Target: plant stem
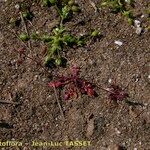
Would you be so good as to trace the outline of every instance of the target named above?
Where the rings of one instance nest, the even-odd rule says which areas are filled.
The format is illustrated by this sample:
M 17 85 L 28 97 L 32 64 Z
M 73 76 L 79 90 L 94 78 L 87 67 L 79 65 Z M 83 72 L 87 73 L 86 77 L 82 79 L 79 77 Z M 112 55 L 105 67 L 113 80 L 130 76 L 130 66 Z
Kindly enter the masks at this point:
M 60 103 L 59 100 L 57 93 L 56 88 L 57 87 L 53 86 L 56 100 L 59 108 L 60 110 L 60 112 L 63 118 L 64 121 L 65 119 L 64 114 Z
M 22 22 L 23 22 L 26 34 L 29 36 L 29 34 L 25 20 L 24 20 L 22 12 L 20 10 L 20 14 Z M 28 47 L 31 49 L 31 43 L 29 39 L 28 43 Z M 31 54 L 31 50 L 30 51 Z
M 110 93 L 114 94 L 116 94 L 108 89 L 101 87 L 103 86 L 99 86 L 97 87 L 105 91 Z

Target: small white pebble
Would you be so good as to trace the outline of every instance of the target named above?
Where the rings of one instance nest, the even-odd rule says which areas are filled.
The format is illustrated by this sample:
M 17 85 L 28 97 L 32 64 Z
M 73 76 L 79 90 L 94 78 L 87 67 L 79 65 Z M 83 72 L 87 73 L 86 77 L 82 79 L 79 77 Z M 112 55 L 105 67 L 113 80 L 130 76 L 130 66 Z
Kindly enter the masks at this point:
M 134 150 L 139 150 L 136 148 L 134 148 Z
M 150 75 L 148 75 L 148 79 L 150 79 Z
M 118 40 L 114 42 L 116 44 L 120 46 L 123 45 L 123 42 L 122 42 Z
M 141 18 L 144 18 L 145 16 L 146 15 L 141 15 Z
M 121 133 L 116 127 L 115 130 L 117 134 L 121 134 Z
M 112 83 L 112 79 L 108 79 L 108 83 Z
M 17 10 L 21 7 L 20 6 L 19 4 L 16 4 L 15 7 Z
M 136 27 L 140 27 L 141 23 L 139 20 L 134 20 L 134 23 Z
M 137 27 L 136 30 L 136 34 L 140 35 L 142 31 L 142 28 L 141 27 Z
M 39 31 L 36 31 L 36 34 L 39 34 Z

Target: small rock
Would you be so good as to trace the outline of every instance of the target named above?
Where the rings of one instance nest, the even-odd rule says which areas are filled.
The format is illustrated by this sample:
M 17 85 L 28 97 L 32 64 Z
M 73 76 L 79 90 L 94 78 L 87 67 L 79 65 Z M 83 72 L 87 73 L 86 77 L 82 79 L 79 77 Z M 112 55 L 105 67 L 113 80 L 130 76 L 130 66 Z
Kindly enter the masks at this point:
M 114 43 L 120 46 L 124 45 L 122 44 L 124 43 L 119 40 L 115 41 Z
M 20 5 L 18 4 L 16 4 L 15 7 L 15 9 L 19 10 L 20 9 Z
M 112 79 L 108 79 L 108 83 L 112 83 Z
M 86 136 L 88 137 L 92 136 L 92 135 L 94 131 L 94 127 L 95 129 L 94 124 L 94 119 L 90 119 L 88 122 L 87 131 Z
M 121 133 L 116 127 L 115 130 L 117 134 L 121 134 Z
M 141 23 L 139 20 L 134 20 L 134 24 L 136 27 L 140 27 Z
M 136 30 L 136 34 L 140 35 L 142 31 L 142 28 L 141 27 L 137 27 Z

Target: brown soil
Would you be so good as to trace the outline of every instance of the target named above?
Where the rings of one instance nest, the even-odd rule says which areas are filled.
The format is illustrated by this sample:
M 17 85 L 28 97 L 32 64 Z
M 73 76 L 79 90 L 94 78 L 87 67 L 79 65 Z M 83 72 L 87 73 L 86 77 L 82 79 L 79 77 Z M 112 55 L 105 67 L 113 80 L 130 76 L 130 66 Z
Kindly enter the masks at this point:
M 25 46 L 16 36 L 13 31 L 18 35 L 25 29 L 23 23 L 18 27 L 13 27 L 8 23 L 11 18 L 19 15 L 14 6 L 20 1 L 18 0 L 5 2 L 1 0 L 0 5 L 0 65 L 1 69 L 0 72 L 1 100 L 7 100 L 14 104 L 0 104 L 0 141 L 14 140 L 23 142 L 23 147 L 0 147 L 0 149 L 13 150 L 19 149 L 28 150 L 36 149 L 40 150 L 45 149 L 50 150 L 54 147 L 31 147 L 32 141 L 74 141 L 78 140 L 83 141 L 91 141 L 91 146 L 75 147 L 57 147 L 53 148 L 62 150 L 73 149 L 77 150 L 81 149 L 86 150 L 115 150 L 114 145 L 117 144 L 128 150 L 150 150 L 150 127 L 149 86 L 150 80 L 149 76 L 150 56 L 150 31 L 145 31 L 140 35 L 136 35 L 134 26 L 130 26 L 121 14 L 112 14 L 108 9 L 95 13 L 89 1 L 81 0 L 77 2 L 82 10 L 80 14 L 74 15 L 72 19 L 65 23 L 66 28 L 76 35 L 84 34 L 88 32 L 92 29 L 99 29 L 102 33 L 102 37 L 94 41 L 88 41 L 87 45 L 81 48 L 67 48 L 65 55 L 68 60 L 67 67 L 65 68 L 49 69 L 43 68 L 27 58 L 21 65 L 17 65 L 18 54 L 13 50 Z M 64 122 L 59 110 L 53 90 L 48 87 L 48 82 L 53 79 L 53 75 L 65 73 L 73 63 L 81 67 L 81 76 L 94 83 L 101 86 L 107 87 L 109 78 L 116 81 L 121 86 L 126 88 L 130 96 L 129 100 L 143 105 L 128 106 L 124 101 L 116 103 L 110 102 L 105 92 L 97 88 L 98 97 L 92 98 L 85 95 L 76 100 L 65 101 L 61 98 L 61 103 L 65 117 Z M 59 17 L 54 7 L 48 8 L 44 8 L 36 2 L 26 1 L 30 4 L 34 17 L 32 21 L 33 27 L 29 22 L 27 25 L 29 32 L 38 31 L 41 33 L 47 32 L 51 32 L 52 28 L 57 24 Z M 135 4 L 134 12 L 136 19 L 141 21 L 143 26 L 148 26 L 148 21 L 147 17 L 141 18 L 148 6 L 149 0 L 137 0 Z M 41 62 L 43 57 L 41 53 L 45 45 L 44 43 L 40 42 L 31 41 L 32 56 L 41 60 Z M 123 46 L 118 46 L 113 42 L 120 39 L 123 43 Z M 94 3 L 99 4 L 98 0 Z

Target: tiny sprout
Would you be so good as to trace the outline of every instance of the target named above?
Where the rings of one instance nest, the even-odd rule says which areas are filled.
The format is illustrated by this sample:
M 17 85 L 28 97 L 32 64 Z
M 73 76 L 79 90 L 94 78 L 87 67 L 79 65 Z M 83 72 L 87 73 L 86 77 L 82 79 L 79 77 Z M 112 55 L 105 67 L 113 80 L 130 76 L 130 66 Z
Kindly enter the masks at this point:
M 128 21 L 129 25 L 133 25 L 133 19 L 129 18 L 128 17 Z
M 68 19 L 70 11 L 70 7 L 68 7 L 67 5 L 62 8 L 61 16 L 63 20 L 66 19 Z
M 68 3 L 69 6 L 71 6 L 75 4 L 75 0 L 70 0 Z
M 62 58 L 57 58 L 56 60 L 55 58 L 55 63 L 57 66 L 61 66 L 62 64 Z
M 26 20 L 31 20 L 33 18 L 33 14 L 32 16 L 31 12 L 23 12 L 22 16 L 23 14 L 23 18 L 28 19 Z
M 123 11 L 123 15 L 128 18 L 133 18 L 132 12 L 130 11 Z
M 51 5 L 55 5 L 57 1 L 55 0 L 49 0 L 51 4 Z
M 76 42 L 77 46 L 81 46 L 85 45 L 85 41 L 84 37 L 78 37 L 76 40 Z
M 37 33 L 36 34 L 35 32 L 31 34 L 31 38 L 34 40 L 36 40 L 40 39 Z
M 21 21 L 20 19 L 12 18 L 9 20 L 9 23 L 13 26 L 19 26 Z
M 78 6 L 74 5 L 71 7 L 71 10 L 74 12 L 80 12 L 80 8 Z
M 98 30 L 94 30 L 91 34 L 92 37 L 97 37 L 101 34 Z
M 50 2 L 49 0 L 43 0 L 42 5 L 45 7 L 49 7 L 51 3 Z
M 48 55 L 45 57 L 44 65 L 47 66 L 52 63 L 53 63 L 54 59 L 52 58 Z
M 51 37 L 48 35 L 43 35 L 42 38 L 43 41 L 46 42 L 50 42 L 51 41 Z
M 21 33 L 19 36 L 19 38 L 23 41 L 28 41 L 30 39 L 28 35 L 25 33 Z

